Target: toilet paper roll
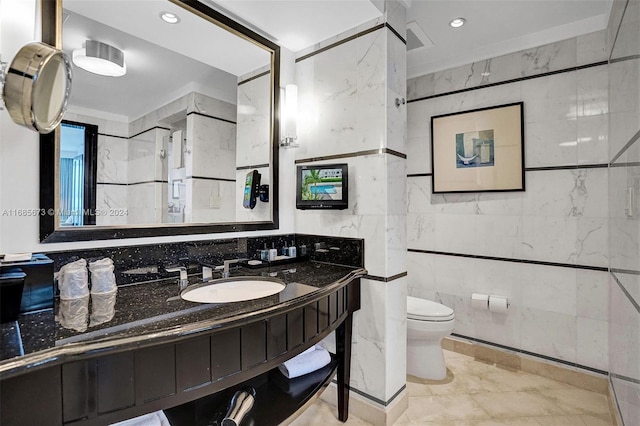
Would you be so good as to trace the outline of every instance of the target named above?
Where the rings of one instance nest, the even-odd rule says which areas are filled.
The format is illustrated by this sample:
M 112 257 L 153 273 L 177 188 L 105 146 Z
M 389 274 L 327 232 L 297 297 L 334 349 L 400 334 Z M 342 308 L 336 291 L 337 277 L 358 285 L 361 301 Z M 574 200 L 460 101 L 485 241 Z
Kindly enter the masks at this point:
M 508 302 L 508 298 L 503 296 L 497 296 L 491 295 L 489 298 L 489 310 L 493 312 L 500 313 L 506 313 L 508 309 L 509 304 Z
M 489 296 L 485 294 L 473 293 L 472 292 L 471 300 L 471 304 L 472 308 L 477 309 L 481 309 L 485 310 L 488 309 Z

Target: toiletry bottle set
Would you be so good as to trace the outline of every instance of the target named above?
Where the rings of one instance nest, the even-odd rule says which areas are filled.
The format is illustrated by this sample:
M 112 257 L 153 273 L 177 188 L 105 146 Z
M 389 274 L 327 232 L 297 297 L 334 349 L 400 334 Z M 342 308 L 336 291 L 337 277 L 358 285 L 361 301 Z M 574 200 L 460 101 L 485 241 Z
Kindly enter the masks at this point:
M 260 260 L 265 261 L 275 261 L 277 256 L 279 255 L 278 251 L 275 247 L 275 243 L 272 243 L 272 248 L 267 250 L 267 245 L 265 242 L 264 248 L 258 251 L 259 256 Z M 280 255 L 289 257 L 290 258 L 296 258 L 298 255 L 298 250 L 294 243 L 293 239 L 290 246 L 285 241 L 284 246 L 280 249 Z M 306 255 L 306 246 L 302 245 L 300 248 L 300 255 L 302 256 Z

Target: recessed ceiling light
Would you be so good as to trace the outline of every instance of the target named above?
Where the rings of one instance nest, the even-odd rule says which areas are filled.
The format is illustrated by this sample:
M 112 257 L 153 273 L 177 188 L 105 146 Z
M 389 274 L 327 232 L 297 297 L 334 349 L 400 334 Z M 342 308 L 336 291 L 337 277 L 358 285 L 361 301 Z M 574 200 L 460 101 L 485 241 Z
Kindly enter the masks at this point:
M 465 19 L 460 17 L 461 18 L 456 18 L 452 20 L 449 24 L 451 27 L 456 28 L 462 27 L 465 23 L 466 21 Z
M 165 22 L 171 24 L 176 24 L 180 22 L 180 20 L 179 16 L 174 13 L 165 11 L 160 13 L 160 18 Z

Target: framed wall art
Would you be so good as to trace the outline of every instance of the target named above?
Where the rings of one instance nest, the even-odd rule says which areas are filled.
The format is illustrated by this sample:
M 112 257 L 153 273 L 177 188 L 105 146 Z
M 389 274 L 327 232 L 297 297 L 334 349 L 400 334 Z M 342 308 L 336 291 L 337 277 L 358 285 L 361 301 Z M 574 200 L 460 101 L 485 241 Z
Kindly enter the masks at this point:
M 431 117 L 431 133 L 432 193 L 500 191 L 525 191 L 524 155 L 523 102 L 515 103 Z

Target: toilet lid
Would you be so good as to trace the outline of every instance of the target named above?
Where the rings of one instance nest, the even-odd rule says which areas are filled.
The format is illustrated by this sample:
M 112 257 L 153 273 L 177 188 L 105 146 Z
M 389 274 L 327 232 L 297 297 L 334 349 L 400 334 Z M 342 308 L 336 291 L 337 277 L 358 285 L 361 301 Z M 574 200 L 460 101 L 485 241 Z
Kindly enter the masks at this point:
M 426 321 L 446 321 L 454 319 L 454 311 L 450 308 L 444 305 L 429 300 L 408 296 L 407 299 L 407 318 L 410 319 Z

